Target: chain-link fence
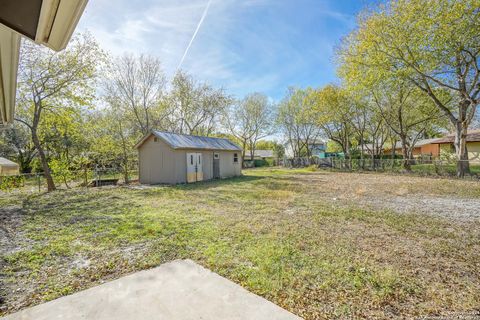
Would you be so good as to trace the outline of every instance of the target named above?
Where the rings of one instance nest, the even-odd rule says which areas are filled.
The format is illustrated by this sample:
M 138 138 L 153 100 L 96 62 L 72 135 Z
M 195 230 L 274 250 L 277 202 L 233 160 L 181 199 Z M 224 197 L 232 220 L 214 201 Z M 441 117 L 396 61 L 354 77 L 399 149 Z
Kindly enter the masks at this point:
M 96 187 L 110 185 L 118 185 L 138 181 L 138 168 L 132 168 L 127 171 L 117 168 L 98 167 L 80 170 L 64 172 L 60 174 L 52 174 L 56 187 L 62 189 L 85 187 Z M 0 176 L 0 191 L 15 192 L 15 191 L 38 192 L 43 192 L 47 190 L 47 185 L 44 173 L 28 173 L 26 174 L 11 175 L 5 176 Z
M 436 176 L 456 176 L 457 172 L 457 160 L 452 160 L 427 158 L 409 159 L 374 159 L 370 158 L 358 159 L 324 158 L 292 158 L 284 161 L 286 167 L 297 168 L 312 166 L 333 170 L 344 171 L 366 171 L 389 172 Z M 480 161 L 467 161 L 471 172 L 465 176 L 479 178 L 480 176 Z

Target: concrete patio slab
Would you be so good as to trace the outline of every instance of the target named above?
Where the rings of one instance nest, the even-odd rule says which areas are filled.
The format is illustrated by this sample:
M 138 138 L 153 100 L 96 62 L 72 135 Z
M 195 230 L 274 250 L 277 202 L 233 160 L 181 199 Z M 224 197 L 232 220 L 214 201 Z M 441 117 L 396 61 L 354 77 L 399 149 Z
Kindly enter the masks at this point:
M 138 272 L 110 282 L 15 313 L 1 319 L 8 320 L 52 320 L 56 319 L 69 320 L 89 319 L 102 320 L 141 320 L 153 319 L 186 320 L 202 319 L 209 320 L 238 320 L 242 319 L 271 320 L 297 320 L 301 319 L 276 305 L 258 296 L 251 293 L 234 283 L 202 267 L 190 260 L 178 260 L 161 265 L 156 268 Z

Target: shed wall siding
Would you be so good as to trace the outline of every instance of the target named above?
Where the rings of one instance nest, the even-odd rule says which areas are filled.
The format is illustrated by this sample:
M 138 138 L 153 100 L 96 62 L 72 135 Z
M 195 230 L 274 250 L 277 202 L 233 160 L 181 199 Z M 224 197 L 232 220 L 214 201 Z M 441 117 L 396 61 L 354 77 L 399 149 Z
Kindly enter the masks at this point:
M 18 175 L 19 173 L 19 167 L 11 166 L 4 166 L 0 165 L 0 176 L 3 175 Z
M 138 149 L 139 155 L 139 177 L 140 183 L 149 184 L 158 184 L 162 183 L 171 184 L 186 183 L 187 162 L 186 157 L 186 153 L 202 153 L 202 161 L 203 176 L 204 180 L 209 180 L 213 179 L 213 163 L 214 153 L 218 152 L 220 156 L 220 174 L 221 178 L 226 178 L 241 175 L 241 152 L 237 151 L 216 151 L 192 149 L 185 149 L 177 150 L 173 149 L 159 138 L 157 142 L 154 141 L 154 136 L 150 136 Z M 238 162 L 234 164 L 233 159 L 236 152 L 238 156 Z
M 220 174 L 221 178 L 225 178 L 230 177 L 237 176 L 241 175 L 241 165 L 242 161 L 240 152 L 222 151 L 223 152 L 219 152 L 220 160 Z M 234 163 L 233 161 L 235 152 L 238 156 L 238 162 Z
M 162 183 L 170 183 L 168 184 L 176 183 L 176 156 L 175 151 L 159 139 L 156 143 L 153 136 L 150 136 L 139 149 L 140 182 L 149 184 Z

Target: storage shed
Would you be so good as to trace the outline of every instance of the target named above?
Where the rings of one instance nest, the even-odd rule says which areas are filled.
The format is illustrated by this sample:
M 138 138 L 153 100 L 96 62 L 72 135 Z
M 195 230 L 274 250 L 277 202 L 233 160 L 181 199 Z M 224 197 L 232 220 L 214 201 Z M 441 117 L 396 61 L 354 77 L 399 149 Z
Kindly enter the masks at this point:
M 17 175 L 19 174 L 19 166 L 18 164 L 7 159 L 2 157 L 0 157 L 0 176 L 4 176 Z
M 206 180 L 232 177 L 241 175 L 241 148 L 236 145 L 227 139 L 178 134 L 160 131 L 152 131 L 136 144 L 139 155 L 139 179 L 141 183 L 148 184 L 167 184 L 190 183 Z

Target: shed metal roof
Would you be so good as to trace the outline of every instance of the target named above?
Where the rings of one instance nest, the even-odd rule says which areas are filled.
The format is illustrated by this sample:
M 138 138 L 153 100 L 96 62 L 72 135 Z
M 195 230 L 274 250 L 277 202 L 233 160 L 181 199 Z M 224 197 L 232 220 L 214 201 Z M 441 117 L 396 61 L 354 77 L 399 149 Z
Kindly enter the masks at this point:
M 0 166 L 9 167 L 17 167 L 20 166 L 16 163 L 5 158 L 1 157 L 0 158 Z
M 229 140 L 228 139 L 199 136 L 179 134 L 168 132 L 154 130 L 150 133 L 161 139 L 166 143 L 173 149 L 195 149 L 214 150 L 237 151 L 241 151 L 241 148 Z M 148 135 L 139 142 L 136 146 L 137 148 L 140 147 L 149 135 Z

